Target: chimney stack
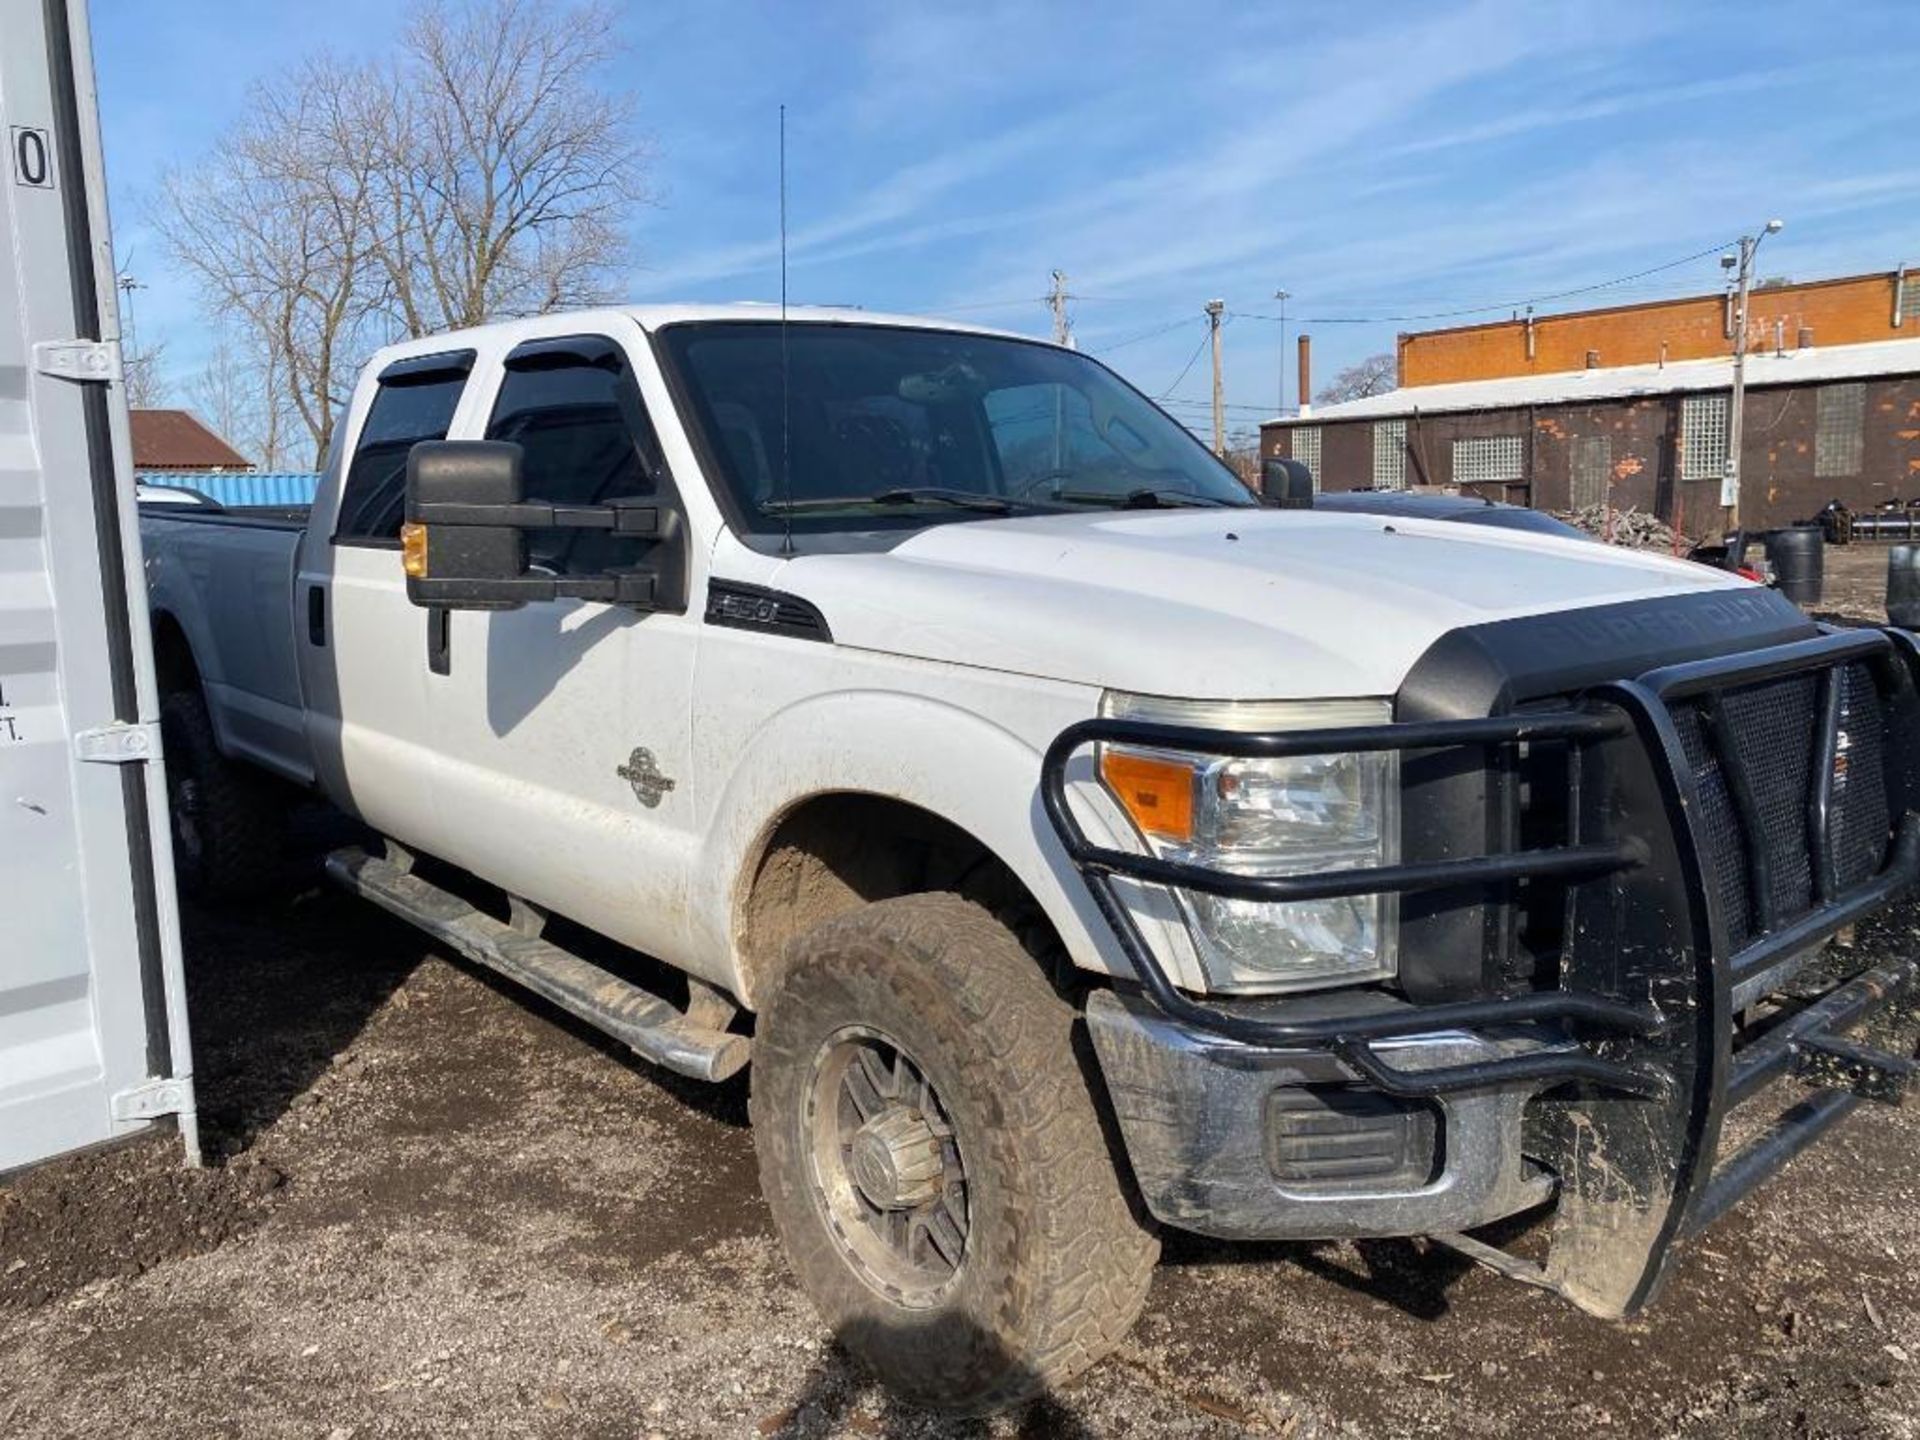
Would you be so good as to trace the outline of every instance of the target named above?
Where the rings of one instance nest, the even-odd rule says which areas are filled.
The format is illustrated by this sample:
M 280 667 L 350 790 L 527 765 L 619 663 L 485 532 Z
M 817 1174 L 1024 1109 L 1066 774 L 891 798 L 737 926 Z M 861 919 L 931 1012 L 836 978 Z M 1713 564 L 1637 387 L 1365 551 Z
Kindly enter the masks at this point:
M 1303 417 L 1310 415 L 1312 390 L 1310 369 L 1311 355 L 1310 334 L 1302 332 L 1297 339 L 1298 414 Z

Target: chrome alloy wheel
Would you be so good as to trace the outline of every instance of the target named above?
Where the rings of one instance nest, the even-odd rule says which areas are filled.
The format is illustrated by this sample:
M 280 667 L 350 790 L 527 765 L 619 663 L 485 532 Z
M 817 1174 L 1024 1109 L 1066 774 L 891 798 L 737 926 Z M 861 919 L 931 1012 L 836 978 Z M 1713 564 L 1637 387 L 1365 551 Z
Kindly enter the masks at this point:
M 966 1169 L 954 1128 L 926 1073 L 894 1038 L 867 1027 L 851 1026 L 831 1034 L 815 1056 L 804 1121 L 815 1197 L 844 1258 L 869 1286 L 904 1308 L 927 1308 L 938 1304 L 958 1279 L 966 1259 L 969 1212 Z

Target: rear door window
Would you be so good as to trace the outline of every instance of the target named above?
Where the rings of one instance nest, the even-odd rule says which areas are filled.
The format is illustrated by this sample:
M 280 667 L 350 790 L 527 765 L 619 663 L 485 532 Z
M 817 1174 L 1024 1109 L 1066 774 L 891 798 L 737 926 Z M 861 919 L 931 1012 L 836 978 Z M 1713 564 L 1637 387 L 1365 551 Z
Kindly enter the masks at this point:
M 383 371 L 344 482 L 334 539 L 341 543 L 397 544 L 405 507 L 405 478 L 408 453 L 416 442 L 445 440 L 473 362 L 473 351 L 408 358 Z

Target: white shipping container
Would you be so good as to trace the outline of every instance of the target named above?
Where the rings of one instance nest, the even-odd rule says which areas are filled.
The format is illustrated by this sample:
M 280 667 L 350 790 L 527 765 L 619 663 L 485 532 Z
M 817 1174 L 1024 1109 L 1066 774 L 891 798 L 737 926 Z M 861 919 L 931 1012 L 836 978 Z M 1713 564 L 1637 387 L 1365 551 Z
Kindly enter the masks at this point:
M 0 313 L 0 1172 L 135 1132 L 176 1115 L 190 1156 L 197 1156 L 191 1071 L 144 584 L 141 575 L 110 238 L 86 14 L 79 0 L 0 0 Z

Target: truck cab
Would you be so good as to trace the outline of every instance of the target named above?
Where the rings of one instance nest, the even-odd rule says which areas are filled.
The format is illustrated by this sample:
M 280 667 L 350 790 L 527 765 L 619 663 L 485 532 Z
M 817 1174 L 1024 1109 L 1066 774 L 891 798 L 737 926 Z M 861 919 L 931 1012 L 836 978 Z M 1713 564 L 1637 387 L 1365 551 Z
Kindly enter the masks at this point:
M 1141 1304 L 1162 1224 L 1238 1239 L 1428 1234 L 1603 1314 L 1628 1314 L 1652 1297 L 1674 1245 L 1864 1098 L 1898 1091 L 1912 1063 L 1841 1036 L 1914 982 L 1911 962 L 1802 993 L 1827 937 L 1882 904 L 1920 871 L 1912 786 L 1915 645 L 1902 633 L 1829 632 L 1737 576 L 1570 539 L 1410 516 L 1266 509 L 1186 431 L 1094 359 L 1012 335 L 858 311 L 686 306 L 615 309 L 503 323 L 392 346 L 366 366 L 306 521 L 176 510 L 143 518 L 176 767 L 177 850 L 196 889 L 244 884 L 274 803 L 255 773 L 319 790 L 388 840 L 329 862 L 338 880 L 683 1072 L 719 1080 L 749 1064 L 763 1188 L 797 1273 L 838 1334 L 903 1392 L 958 1409 L 1000 1405 L 1084 1369 L 1122 1335 Z M 685 994 L 640 993 L 552 941 L 552 916 L 666 962 L 685 977 Z M 1720 1119 L 1790 1072 L 1821 1090 L 1745 1151 L 1719 1155 Z M 1530 1209 L 1551 1216 L 1553 1249 L 1536 1267 L 1467 1233 Z M 506 919 L 458 898 L 445 872 L 498 888 Z

